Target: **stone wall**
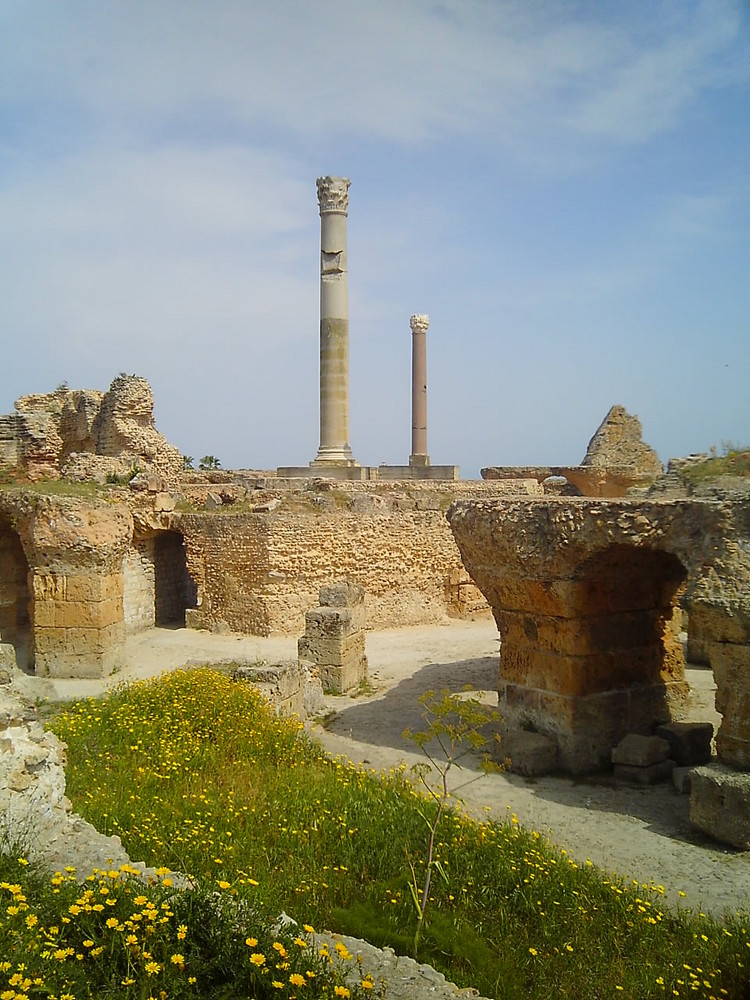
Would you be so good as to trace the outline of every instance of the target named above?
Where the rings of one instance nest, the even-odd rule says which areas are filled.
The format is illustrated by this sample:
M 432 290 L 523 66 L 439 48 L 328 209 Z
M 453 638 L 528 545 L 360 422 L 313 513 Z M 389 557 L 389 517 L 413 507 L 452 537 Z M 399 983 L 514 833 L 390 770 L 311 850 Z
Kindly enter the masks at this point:
M 269 514 L 182 515 L 177 518 L 186 539 L 189 571 L 198 588 L 201 624 L 214 628 L 222 626 L 263 635 L 304 631 L 305 612 L 317 603 L 319 587 L 343 578 L 364 587 L 369 629 L 440 622 L 452 615 L 487 613 L 487 607 L 463 567 L 442 510 L 391 511 L 359 514 L 349 510 L 330 512 L 287 512 L 282 509 Z
M 14 610 L 9 600 L 5 600 L 7 622 L 0 627 L 0 640 L 12 643 L 17 653 L 24 653 L 24 614 L 28 614 L 28 662 L 34 662 L 37 674 L 52 676 L 102 676 L 121 664 L 125 631 L 123 611 L 123 559 L 132 539 L 133 520 L 127 505 L 97 503 L 18 490 L 0 492 L 0 532 L 6 555 L 12 555 L 16 568 Z M 22 586 L 23 567 L 27 566 L 27 587 Z
M 154 537 L 135 539 L 133 544 L 125 554 L 123 561 L 123 609 L 126 634 L 133 634 L 155 625 L 155 582 Z

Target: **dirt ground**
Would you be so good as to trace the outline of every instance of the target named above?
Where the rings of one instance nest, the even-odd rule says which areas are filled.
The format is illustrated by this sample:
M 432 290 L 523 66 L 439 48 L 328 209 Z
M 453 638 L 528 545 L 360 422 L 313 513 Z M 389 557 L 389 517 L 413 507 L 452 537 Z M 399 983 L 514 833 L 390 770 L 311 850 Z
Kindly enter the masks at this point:
M 471 814 L 503 820 L 516 816 L 523 826 L 536 830 L 583 863 L 588 861 L 623 878 L 662 885 L 670 903 L 716 914 L 750 908 L 750 854 L 724 848 L 695 831 L 688 822 L 689 796 L 679 794 L 670 782 L 645 789 L 616 786 L 608 777 L 586 780 L 557 777 L 529 779 L 506 773 L 485 776 L 461 791 L 460 797 Z M 366 639 L 371 692 L 353 697 L 326 697 L 326 714 L 308 726 L 329 752 L 378 771 L 404 762 L 408 767 L 423 759 L 401 735 L 406 727 L 422 728 L 418 698 L 425 690 L 447 688 L 458 691 L 468 685 L 488 703 L 495 701 L 499 642 L 494 622 L 487 620 L 369 632 Z M 54 700 L 94 695 L 124 681 L 148 677 L 182 666 L 236 657 L 271 662 L 296 657 L 296 639 L 212 634 L 181 629 L 153 629 L 128 639 L 125 669 L 107 680 L 53 680 L 31 677 L 22 680 L 31 698 Z M 692 690 L 690 718 L 719 725 L 720 719 L 713 707 L 713 680 L 710 670 L 690 667 L 686 673 Z M 472 774 L 459 771 L 459 783 Z

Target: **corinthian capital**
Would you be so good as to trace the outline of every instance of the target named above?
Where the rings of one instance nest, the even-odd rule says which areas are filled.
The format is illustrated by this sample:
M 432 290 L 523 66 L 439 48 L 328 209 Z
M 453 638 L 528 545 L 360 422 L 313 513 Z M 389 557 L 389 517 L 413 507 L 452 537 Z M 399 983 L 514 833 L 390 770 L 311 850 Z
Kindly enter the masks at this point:
M 341 212 L 346 213 L 348 208 L 348 191 L 351 181 L 347 178 L 326 176 L 316 180 L 320 213 L 329 212 Z
M 410 325 L 413 333 L 426 333 L 429 325 L 429 316 L 425 314 L 415 314 L 410 317 Z

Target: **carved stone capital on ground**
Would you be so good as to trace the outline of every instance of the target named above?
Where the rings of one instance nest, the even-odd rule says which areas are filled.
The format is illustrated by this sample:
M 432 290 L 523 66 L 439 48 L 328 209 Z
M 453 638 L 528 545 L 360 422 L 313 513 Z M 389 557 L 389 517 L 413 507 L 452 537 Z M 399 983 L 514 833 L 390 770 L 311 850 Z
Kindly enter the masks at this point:
M 320 214 L 327 212 L 341 212 L 346 214 L 348 207 L 348 190 L 351 182 L 348 178 L 325 176 L 316 180 Z
M 426 334 L 429 324 L 429 316 L 425 314 L 415 314 L 410 317 L 410 326 L 413 334 Z

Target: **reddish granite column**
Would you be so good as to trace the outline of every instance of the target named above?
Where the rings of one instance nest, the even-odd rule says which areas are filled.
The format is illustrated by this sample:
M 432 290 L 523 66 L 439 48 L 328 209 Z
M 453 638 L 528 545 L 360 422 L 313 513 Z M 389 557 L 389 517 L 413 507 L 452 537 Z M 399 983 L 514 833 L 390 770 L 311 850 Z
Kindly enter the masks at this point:
M 412 443 L 409 461 L 410 466 L 429 466 L 430 461 L 427 451 L 427 381 L 426 358 L 426 334 L 429 323 L 429 316 L 421 314 L 411 315 L 410 322 L 412 333 Z

